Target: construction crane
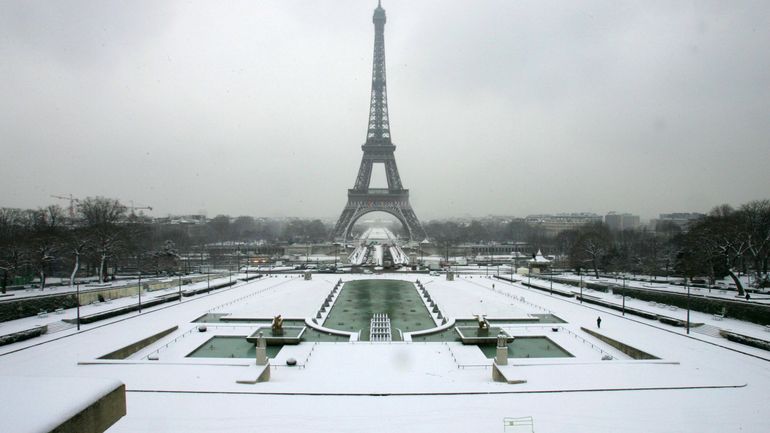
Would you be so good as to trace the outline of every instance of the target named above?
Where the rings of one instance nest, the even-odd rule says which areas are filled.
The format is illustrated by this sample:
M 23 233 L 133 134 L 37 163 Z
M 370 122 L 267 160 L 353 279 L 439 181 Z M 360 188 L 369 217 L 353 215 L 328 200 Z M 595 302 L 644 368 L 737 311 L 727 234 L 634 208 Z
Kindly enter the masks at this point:
M 135 210 L 150 210 L 154 209 L 150 206 L 145 206 L 135 205 L 133 199 L 129 202 L 131 203 L 130 207 L 131 213 L 133 216 L 135 214 Z
M 74 218 L 75 214 L 75 210 L 74 207 L 76 202 L 77 204 L 80 200 L 76 198 L 75 199 L 71 193 L 67 196 L 51 195 L 52 198 L 55 198 L 69 201 L 69 205 L 68 210 L 70 218 Z

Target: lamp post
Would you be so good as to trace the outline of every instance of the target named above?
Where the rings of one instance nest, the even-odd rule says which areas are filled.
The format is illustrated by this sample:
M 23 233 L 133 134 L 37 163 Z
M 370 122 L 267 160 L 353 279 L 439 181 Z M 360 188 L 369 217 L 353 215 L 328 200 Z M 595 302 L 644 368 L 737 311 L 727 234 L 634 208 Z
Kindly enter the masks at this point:
M 685 275 L 685 285 L 687 292 L 687 306 L 686 327 L 686 332 L 689 336 L 690 330 L 690 290 L 689 286 L 687 282 L 687 278 Z
M 552 269 L 549 269 L 550 281 L 550 295 L 553 295 L 553 273 Z
M 76 284 L 76 295 L 77 313 L 77 317 L 76 321 L 77 325 L 77 329 L 79 332 L 80 328 L 80 307 L 79 286 L 79 280 Z
M 531 263 L 528 263 L 528 274 L 527 285 L 530 286 L 531 286 Z
M 138 271 L 139 272 L 138 283 L 138 310 L 140 314 L 141 312 L 141 299 L 142 289 L 141 278 L 142 276 L 140 268 Z
M 623 278 L 622 297 L 622 314 L 624 317 L 625 313 L 625 297 L 626 279 L 625 274 L 623 274 Z
M 578 268 L 579 275 L 580 279 L 579 281 L 580 297 L 580 302 L 582 305 L 583 299 L 583 286 L 582 269 Z

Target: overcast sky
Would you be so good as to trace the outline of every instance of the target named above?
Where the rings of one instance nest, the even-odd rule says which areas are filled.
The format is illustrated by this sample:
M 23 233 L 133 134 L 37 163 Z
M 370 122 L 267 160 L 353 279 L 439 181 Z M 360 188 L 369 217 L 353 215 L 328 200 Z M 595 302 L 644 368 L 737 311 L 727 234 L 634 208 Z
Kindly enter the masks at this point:
M 651 218 L 664 211 L 705 211 L 720 203 L 738 204 L 770 196 L 770 1 L 600 1 L 384 0 L 388 20 L 385 31 L 391 129 L 401 176 L 419 218 L 499 214 L 523 216 L 533 213 L 627 211 Z M 0 206 L 32 208 L 58 202 L 49 195 L 106 196 L 154 207 L 153 215 L 195 213 L 266 216 L 338 217 L 355 181 L 366 133 L 371 75 L 374 0 L 254 0 L 239 2 L 183 1 L 4 1 L 0 2 L 0 177 Z

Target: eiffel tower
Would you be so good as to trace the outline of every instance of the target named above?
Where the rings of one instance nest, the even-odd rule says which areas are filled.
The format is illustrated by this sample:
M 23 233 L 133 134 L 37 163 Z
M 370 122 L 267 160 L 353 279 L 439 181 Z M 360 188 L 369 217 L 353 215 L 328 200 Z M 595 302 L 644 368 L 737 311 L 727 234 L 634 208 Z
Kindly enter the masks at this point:
M 400 221 L 408 233 L 410 240 L 419 241 L 425 239 L 426 235 L 409 202 L 409 190 L 403 188 L 394 156 L 396 146 L 392 143 L 388 115 L 384 39 L 384 28 L 386 21 L 385 11 L 378 0 L 378 7 L 374 10 L 373 21 L 375 30 L 371 98 L 366 142 L 362 145 L 363 155 L 354 188 L 348 190 L 348 201 L 337 222 L 333 234 L 335 240 L 344 241 L 349 237 L 354 223 L 362 216 L 368 213 L 377 211 L 389 213 Z M 375 163 L 384 164 L 388 188 L 370 188 L 372 169 Z

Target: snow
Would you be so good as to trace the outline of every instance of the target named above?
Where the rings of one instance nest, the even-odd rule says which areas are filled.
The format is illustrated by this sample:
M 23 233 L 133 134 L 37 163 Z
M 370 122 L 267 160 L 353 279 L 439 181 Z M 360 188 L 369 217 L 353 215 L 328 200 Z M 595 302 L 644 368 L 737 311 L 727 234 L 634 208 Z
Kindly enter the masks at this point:
M 608 283 L 622 287 L 624 283 L 627 287 L 686 294 L 688 289 L 681 285 L 682 279 L 661 280 L 652 282 L 646 281 L 638 281 L 627 279 L 624 281 L 622 277 L 613 278 L 584 276 L 582 281 L 589 282 Z M 724 288 L 716 289 L 695 287 L 689 286 L 690 295 L 703 296 L 744 301 L 744 297 L 738 296 L 735 289 L 731 290 Z M 752 294 L 750 301 L 757 303 L 770 303 L 770 295 L 764 294 Z M 571 274 L 563 274 L 556 277 L 577 282 L 580 280 L 580 276 Z M 675 282 L 680 284 L 673 284 Z
M 0 408 L 0 415 L 3 431 L 18 433 L 32 432 L 48 433 L 95 402 L 123 384 L 116 380 L 82 377 L 38 377 L 16 376 L 0 376 L 0 389 L 13 392 L 13 398 L 4 398 Z
M 243 432 L 255 430 L 337 432 L 402 430 L 412 432 L 502 431 L 503 417 L 533 416 L 536 431 L 649 432 L 693 431 L 704 432 L 742 431 L 765 432 L 768 426 L 761 403 L 767 401 L 770 384 L 770 353 L 702 334 L 685 335 L 683 329 L 605 309 L 525 287 L 477 275 L 460 275 L 456 281 L 416 274 L 344 275 L 315 276 L 308 282 L 296 275 L 265 278 L 190 298 L 181 303 L 109 323 L 84 326 L 84 331 L 0 356 L 1 371 L 19 376 L 12 390 L 30 387 L 27 377 L 66 376 L 94 379 L 107 378 L 127 383 L 128 415 L 113 426 L 108 432 L 183 432 L 214 431 Z M 207 333 L 198 333 L 192 320 L 209 311 L 270 318 L 276 314 L 304 317 L 314 314 L 339 278 L 345 281 L 362 278 L 420 279 L 446 316 L 466 319 L 479 312 L 492 317 L 514 318 L 551 311 L 567 322 L 563 324 L 504 324 L 505 330 L 516 336 L 546 335 L 575 356 L 571 358 L 512 358 L 507 369 L 528 382 L 516 386 L 491 381 L 491 362 L 474 346 L 451 343 L 373 343 L 365 342 L 307 343 L 283 349 L 272 361 L 271 381 L 252 385 L 237 384 L 236 380 L 258 372 L 254 360 L 185 358 L 187 354 L 214 335 L 248 335 L 256 324 L 209 324 Z M 126 360 L 98 360 L 100 356 L 176 324 L 179 329 Z M 581 330 L 584 326 L 657 356 L 661 360 L 644 361 L 632 360 Z M 749 331 L 757 325 L 725 319 L 720 326 Z M 286 367 L 285 359 L 296 358 L 300 366 Z M 158 362 L 145 359 L 152 352 L 160 354 Z M 611 295 L 593 292 L 605 300 L 618 301 Z M 596 329 L 596 316 L 602 316 L 602 329 Z M 614 357 L 610 362 L 600 360 L 606 352 Z M 21 342 L 9 347 L 9 351 L 25 347 Z M 643 309 L 650 307 L 640 301 L 635 307 Z M 682 310 L 667 315 L 684 315 Z

